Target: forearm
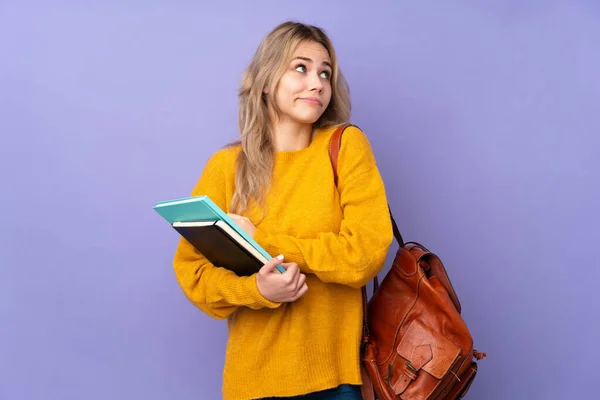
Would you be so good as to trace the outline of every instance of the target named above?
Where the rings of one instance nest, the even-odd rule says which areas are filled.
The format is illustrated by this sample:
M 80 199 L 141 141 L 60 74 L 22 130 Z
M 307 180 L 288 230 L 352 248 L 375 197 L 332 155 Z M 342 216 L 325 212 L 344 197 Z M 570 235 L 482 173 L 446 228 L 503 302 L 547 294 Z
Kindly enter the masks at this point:
M 241 306 L 257 309 L 265 307 L 274 308 L 278 307 L 281 303 L 274 303 L 264 298 L 259 291 L 256 285 L 256 276 L 239 277 L 232 272 L 223 268 L 216 267 L 207 260 L 182 237 L 176 253 L 173 263 L 177 279 L 184 293 L 190 302 L 213 318 L 220 319 L 226 318 Z
M 255 238 L 270 254 L 284 254 L 287 261 L 297 263 L 303 273 L 314 274 L 322 281 L 342 284 L 357 288 L 363 286 L 377 274 L 383 266 L 391 240 L 388 235 L 370 234 L 363 231 L 359 232 L 344 231 L 339 234 L 329 233 L 322 233 L 315 239 L 299 239 L 286 235 L 271 235 L 258 229 Z
M 378 171 L 374 168 L 345 182 L 341 191 L 342 220 L 338 232 L 321 232 L 313 238 L 300 238 L 284 234 L 273 234 L 259 228 L 254 232 L 254 238 L 269 254 L 284 254 L 286 261 L 297 262 L 302 272 L 314 274 L 324 281 L 344 284 L 354 287 L 362 286 L 376 275 L 383 266 L 393 235 L 385 191 Z

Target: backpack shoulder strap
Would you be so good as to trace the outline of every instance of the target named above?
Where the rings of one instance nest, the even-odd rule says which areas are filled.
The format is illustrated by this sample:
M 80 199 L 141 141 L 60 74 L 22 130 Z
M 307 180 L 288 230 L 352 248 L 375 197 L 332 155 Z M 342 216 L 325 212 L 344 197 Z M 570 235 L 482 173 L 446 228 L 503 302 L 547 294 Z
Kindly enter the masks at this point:
M 354 125 L 348 124 L 344 124 L 337 128 L 333 134 L 330 140 L 329 149 L 329 154 L 333 170 L 334 176 L 334 182 L 337 187 L 338 180 L 337 167 L 340 149 L 341 149 L 341 143 L 342 135 L 345 129 Z
M 356 126 L 351 124 L 343 124 L 336 129 L 332 136 L 330 140 L 329 149 L 329 153 L 331 164 L 333 169 L 335 186 L 337 186 L 338 182 L 337 166 L 338 166 L 339 153 L 341 149 L 341 142 L 343 133 L 345 129 L 351 126 Z M 404 242 L 397 225 L 393 217 L 389 204 L 388 209 L 390 214 L 393 230 L 394 235 L 400 247 L 404 247 Z

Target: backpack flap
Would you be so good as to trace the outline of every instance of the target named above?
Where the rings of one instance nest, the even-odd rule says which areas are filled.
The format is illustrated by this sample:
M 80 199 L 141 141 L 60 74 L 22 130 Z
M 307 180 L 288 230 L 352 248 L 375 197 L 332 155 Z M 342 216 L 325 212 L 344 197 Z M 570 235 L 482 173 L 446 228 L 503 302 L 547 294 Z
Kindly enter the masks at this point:
M 430 329 L 418 320 L 413 320 L 397 347 L 397 353 L 402 358 L 397 358 L 395 362 L 391 364 L 388 378 L 391 386 L 396 395 L 403 393 L 411 382 L 416 381 L 422 370 L 439 380 L 447 374 L 460 355 L 460 348 L 449 340 L 438 333 Z M 395 372 L 392 377 L 392 367 Z

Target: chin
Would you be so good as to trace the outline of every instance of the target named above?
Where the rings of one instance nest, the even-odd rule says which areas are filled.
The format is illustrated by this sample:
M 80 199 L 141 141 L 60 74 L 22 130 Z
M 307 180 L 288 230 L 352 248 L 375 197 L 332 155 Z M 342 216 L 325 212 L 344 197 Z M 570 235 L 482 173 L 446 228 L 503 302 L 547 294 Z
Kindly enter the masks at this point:
M 308 115 L 304 114 L 305 115 L 295 115 L 294 118 L 295 121 L 305 124 L 313 124 L 322 116 L 322 112 L 318 114 L 312 113 Z

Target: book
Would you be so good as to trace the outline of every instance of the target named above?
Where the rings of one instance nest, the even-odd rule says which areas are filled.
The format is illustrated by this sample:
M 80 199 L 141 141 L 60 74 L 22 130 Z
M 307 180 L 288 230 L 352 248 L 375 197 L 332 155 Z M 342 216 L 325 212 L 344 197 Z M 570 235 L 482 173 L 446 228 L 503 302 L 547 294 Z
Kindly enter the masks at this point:
M 225 222 L 221 220 L 210 220 L 206 221 L 180 222 L 174 222 L 172 225 L 174 229 L 216 266 L 220 266 L 228 269 L 234 272 L 239 276 L 249 276 L 256 272 L 269 260 L 258 251 L 251 245 L 247 241 Z
M 166 220 L 171 224 L 175 222 L 202 221 L 205 220 L 223 220 L 231 225 L 235 224 L 228 215 L 207 196 L 194 196 L 170 200 L 160 201 L 155 204 L 154 209 Z
M 251 270 L 255 268 L 257 262 L 261 263 L 256 272 L 264 263 L 273 257 L 263 248 L 207 196 L 203 195 L 160 201 L 155 204 L 154 209 L 163 218 L 214 265 L 230 269 L 238 274 L 246 274 L 249 269 L 241 267 L 241 258 L 244 254 Z M 283 274 L 286 270 L 279 264 L 276 268 Z M 226 253 L 235 249 L 235 257 Z

